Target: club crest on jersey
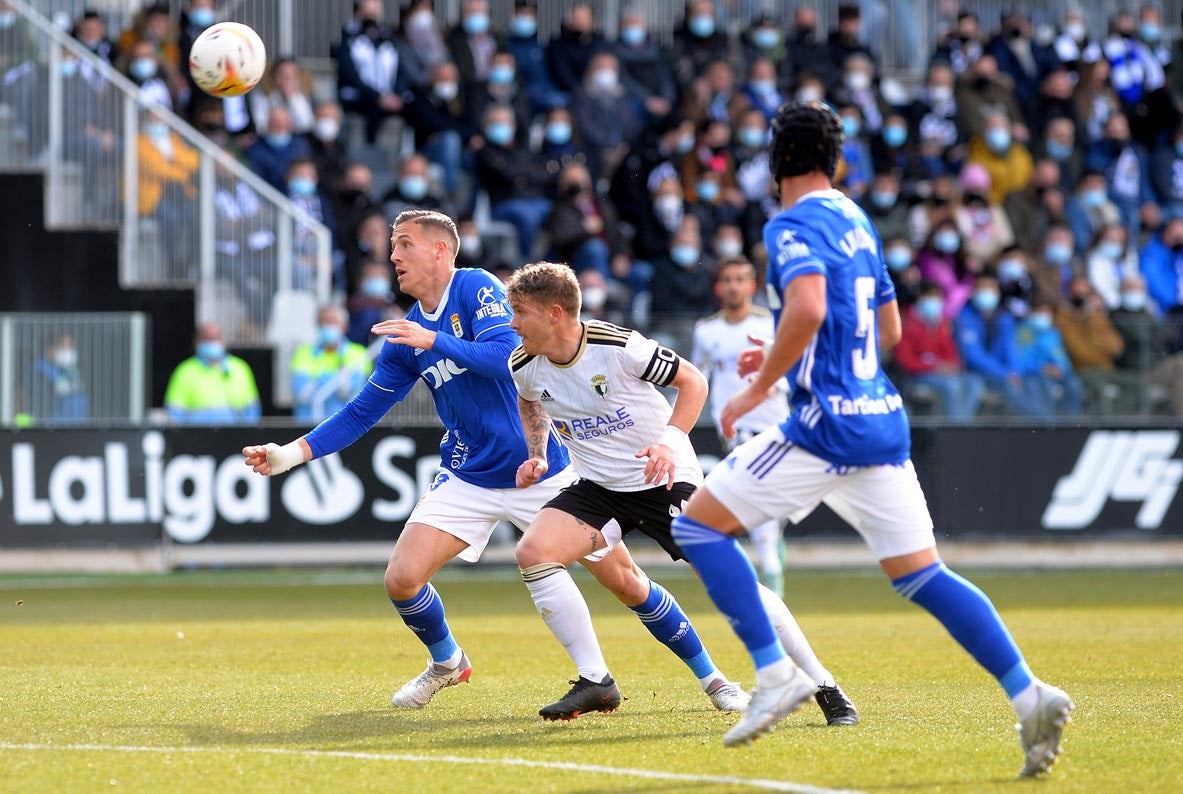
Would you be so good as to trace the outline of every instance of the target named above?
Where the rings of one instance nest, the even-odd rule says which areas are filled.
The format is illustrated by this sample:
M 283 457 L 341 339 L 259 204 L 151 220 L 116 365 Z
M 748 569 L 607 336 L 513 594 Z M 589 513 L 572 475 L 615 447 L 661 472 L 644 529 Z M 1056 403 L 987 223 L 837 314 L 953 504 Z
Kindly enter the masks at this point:
M 597 374 L 591 378 L 591 384 L 594 391 L 601 397 L 607 397 L 609 390 L 609 383 L 607 377 L 601 374 Z
M 459 338 L 463 336 L 463 329 L 460 320 L 459 314 L 455 313 L 451 315 L 451 326 L 455 336 Z

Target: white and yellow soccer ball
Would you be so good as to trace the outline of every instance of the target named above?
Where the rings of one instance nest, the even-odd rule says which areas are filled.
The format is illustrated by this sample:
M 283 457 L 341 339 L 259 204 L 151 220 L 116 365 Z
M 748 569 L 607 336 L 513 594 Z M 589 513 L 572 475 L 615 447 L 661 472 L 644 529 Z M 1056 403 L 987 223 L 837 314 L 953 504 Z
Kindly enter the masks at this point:
M 266 66 L 266 54 L 263 42 L 256 32 L 247 25 L 231 22 L 224 22 L 211 25 L 194 41 L 189 58 L 190 73 L 198 87 L 209 95 L 217 97 L 237 96 L 249 92 L 263 76 Z

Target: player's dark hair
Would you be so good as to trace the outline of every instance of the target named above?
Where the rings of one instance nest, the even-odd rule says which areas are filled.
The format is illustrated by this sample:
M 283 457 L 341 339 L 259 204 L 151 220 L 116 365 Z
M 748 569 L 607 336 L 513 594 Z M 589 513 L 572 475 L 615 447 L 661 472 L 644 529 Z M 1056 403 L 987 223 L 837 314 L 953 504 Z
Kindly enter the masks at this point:
M 404 224 L 412 223 L 438 231 L 442 234 L 454 258 L 459 252 L 459 234 L 456 224 L 451 217 L 439 211 L 418 209 L 409 209 L 402 212 L 396 217 L 393 226 L 397 227 Z
M 514 305 L 526 299 L 545 306 L 558 305 L 571 317 L 578 319 L 582 301 L 579 282 L 571 268 L 566 265 L 547 262 L 534 262 L 526 265 L 512 274 L 506 286 L 508 300 Z
M 803 175 L 818 171 L 833 179 L 836 173 L 844 138 L 842 122 L 832 109 L 819 102 L 792 101 L 781 106 L 771 122 L 772 138 L 769 166 L 774 183 L 778 185 L 783 178 Z

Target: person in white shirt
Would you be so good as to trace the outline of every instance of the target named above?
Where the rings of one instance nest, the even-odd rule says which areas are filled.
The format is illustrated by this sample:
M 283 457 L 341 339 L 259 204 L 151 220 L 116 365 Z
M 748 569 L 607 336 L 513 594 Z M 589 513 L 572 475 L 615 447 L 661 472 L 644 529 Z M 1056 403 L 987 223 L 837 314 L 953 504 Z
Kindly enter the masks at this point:
M 547 604 L 535 592 L 544 582 L 568 580 L 567 564 L 612 553 L 627 533 L 635 529 L 655 540 L 674 560 L 683 559 L 682 551 L 669 534 L 671 525 L 702 480 L 702 472 L 688 436 L 706 401 L 708 384 L 700 371 L 673 351 L 637 332 L 599 321 L 580 322 L 581 293 L 574 272 L 565 265 L 535 262 L 514 273 L 506 288 L 513 311 L 511 325 L 523 342 L 509 358 L 529 457 L 517 470 L 518 487 L 530 487 L 546 474 L 545 443 L 555 430 L 564 441 L 580 479 L 550 500 L 534 519 L 517 547 L 516 558 L 537 606 L 580 670 L 574 689 L 550 708 L 558 714 L 605 710 L 599 703 L 618 704 L 620 696 L 594 641 L 590 620 L 577 611 L 582 599 L 556 592 Z M 630 587 L 610 589 L 641 617 L 647 628 L 688 664 L 713 702 L 728 680 L 719 673 L 673 597 L 636 568 Z M 760 597 L 786 651 L 797 660 L 803 647 L 816 667 L 805 672 L 818 682 L 817 700 L 830 725 L 857 724 L 857 711 L 817 660 L 784 602 L 766 587 L 759 587 Z M 672 407 L 657 386 L 678 390 Z
M 755 269 L 746 258 L 740 256 L 721 261 L 716 276 L 715 292 L 722 310 L 698 322 L 694 330 L 691 360 L 709 379 L 711 416 L 725 450 L 729 452 L 741 443 L 784 421 L 788 417 L 787 383 L 782 379 L 764 402 L 737 422 L 737 435 L 728 441 L 722 436 L 721 411 L 729 399 L 747 384 L 738 372 L 738 358 L 753 345 L 774 336 L 771 312 L 752 303 L 757 286 Z M 784 598 L 783 561 L 786 553 L 780 521 L 769 521 L 752 528 L 748 533 L 756 553 L 761 582 Z

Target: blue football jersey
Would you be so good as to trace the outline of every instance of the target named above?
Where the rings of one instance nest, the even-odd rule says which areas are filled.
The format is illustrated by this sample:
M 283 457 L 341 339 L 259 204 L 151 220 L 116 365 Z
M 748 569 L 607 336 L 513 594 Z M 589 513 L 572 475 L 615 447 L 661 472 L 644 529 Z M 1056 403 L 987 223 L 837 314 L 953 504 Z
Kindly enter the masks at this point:
M 429 387 L 438 413 L 446 431 L 441 442 L 441 468 L 476 486 L 494 488 L 514 488 L 516 469 L 528 457 L 517 405 L 517 392 L 508 367 L 508 356 L 520 341 L 510 326 L 511 312 L 501 282 L 484 269 L 457 269 L 435 313 L 425 313 L 417 302 L 406 318 L 438 333 L 433 350 L 422 350 L 405 345 L 384 344 L 373 373 L 363 390 L 337 415 L 325 421 L 307 437 L 315 452 L 339 449 L 356 438 L 359 424 L 376 422 L 393 404 L 407 395 L 418 379 Z M 568 451 L 554 432 L 548 441 L 549 478 L 569 465 Z M 471 354 L 489 374 L 480 374 L 452 358 Z M 464 345 L 459 355 L 446 350 Z
M 769 259 L 767 278 L 770 306 L 779 324 L 784 290 L 795 277 L 818 273 L 826 278 L 827 313 L 820 328 L 798 362 L 788 373 L 792 414 L 781 426 L 789 440 L 815 455 L 834 464 L 860 466 L 904 463 L 910 456 L 910 431 L 901 396 L 882 370 L 879 361 L 877 307 L 895 299 L 895 291 L 881 256 L 882 246 L 874 226 L 856 204 L 837 190 L 812 192 L 768 221 L 763 232 Z

